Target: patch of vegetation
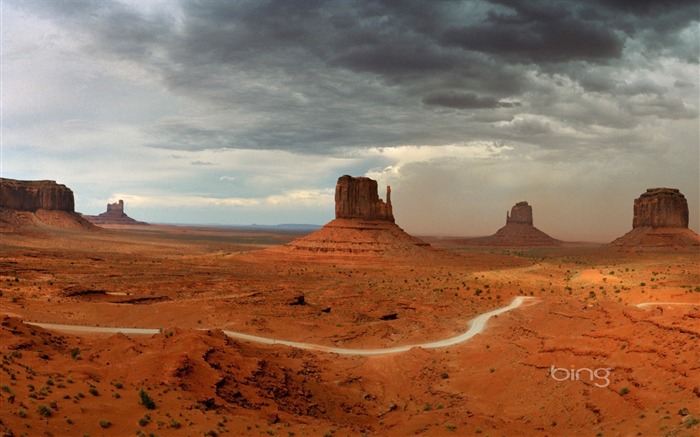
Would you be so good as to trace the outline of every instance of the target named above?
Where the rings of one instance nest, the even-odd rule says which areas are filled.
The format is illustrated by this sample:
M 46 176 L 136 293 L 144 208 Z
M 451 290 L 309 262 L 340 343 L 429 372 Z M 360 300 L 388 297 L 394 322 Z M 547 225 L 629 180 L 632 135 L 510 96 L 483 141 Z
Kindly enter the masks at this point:
M 155 402 L 148 394 L 145 390 L 141 389 L 139 393 L 140 398 L 141 400 L 141 404 L 145 406 L 148 409 L 155 409 L 156 405 Z
M 51 417 L 53 413 L 53 411 L 50 406 L 43 404 L 42 404 L 38 406 L 37 411 L 41 416 L 47 417 Z
M 145 426 L 149 424 L 151 420 L 150 416 L 147 412 L 142 418 L 140 418 L 138 422 L 140 426 L 144 427 Z

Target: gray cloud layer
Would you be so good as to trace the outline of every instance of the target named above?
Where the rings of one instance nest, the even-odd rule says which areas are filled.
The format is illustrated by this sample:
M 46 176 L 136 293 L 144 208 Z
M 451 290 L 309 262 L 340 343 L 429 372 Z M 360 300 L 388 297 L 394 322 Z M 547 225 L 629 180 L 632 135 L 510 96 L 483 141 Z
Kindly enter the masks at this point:
M 508 160 L 603 169 L 606 160 L 628 160 L 643 169 L 648 161 L 668 162 L 668 168 L 650 172 L 663 182 L 662 173 L 674 174 L 668 182 L 691 187 L 690 196 L 697 196 L 697 167 L 687 163 L 698 157 L 698 71 L 700 6 L 694 1 L 559 0 L 371 1 L 217 1 L 147 2 L 83 0 L 79 1 L 8 1 L 6 8 L 17 12 L 19 19 L 38 19 L 63 37 L 70 57 L 79 62 L 117 66 L 112 72 L 102 69 L 95 75 L 110 75 L 140 106 L 132 111 L 144 120 L 123 120 L 133 126 L 141 147 L 190 153 L 235 149 L 282 150 L 309 156 L 345 157 L 363 150 L 411 145 L 438 146 L 476 141 L 509 144 Z M 105 107 L 105 101 L 92 93 L 71 110 L 77 120 L 129 118 Z M 59 118 L 55 113 L 13 111 L 9 105 L 8 125 L 21 127 Z M 6 63 L 21 58 L 6 35 Z M 405 167 L 402 171 L 424 171 L 440 172 L 432 163 Z M 192 167 L 214 167 L 212 158 L 191 157 Z M 631 192 L 641 192 L 648 184 L 641 175 L 633 179 Z M 101 93 L 125 105 L 116 86 Z M 415 175 L 384 175 L 397 185 Z M 475 164 L 470 160 L 462 162 L 465 168 Z

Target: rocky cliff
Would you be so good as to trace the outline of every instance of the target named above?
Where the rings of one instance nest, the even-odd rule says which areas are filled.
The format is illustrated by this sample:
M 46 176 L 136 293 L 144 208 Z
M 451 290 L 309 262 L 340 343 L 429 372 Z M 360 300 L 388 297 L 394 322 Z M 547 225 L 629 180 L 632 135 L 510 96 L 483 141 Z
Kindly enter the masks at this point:
M 673 227 L 688 228 L 689 214 L 687 201 L 683 194 L 677 189 L 669 188 L 650 188 L 638 198 L 634 200 L 634 207 L 633 228 L 644 226 L 655 228 L 665 227 L 669 228 Z
M 24 211 L 35 212 L 39 210 L 45 210 L 74 212 L 74 195 L 72 191 L 64 185 L 49 180 L 39 181 L 23 181 L 4 178 L 0 178 L 0 208 L 4 208 L 17 211 Z
M 352 177 L 348 175 L 344 175 L 339 178 L 336 185 L 335 200 L 335 213 L 337 219 L 384 220 L 394 222 L 391 200 L 391 189 L 387 186 L 386 202 L 379 198 L 377 184 L 375 180 L 365 177 Z
M 610 244 L 617 246 L 638 249 L 675 249 L 690 248 L 695 251 L 700 245 L 700 236 L 688 228 L 689 218 L 689 210 L 686 198 L 678 189 L 670 188 L 651 188 L 634 200 L 633 219 L 633 229 Z

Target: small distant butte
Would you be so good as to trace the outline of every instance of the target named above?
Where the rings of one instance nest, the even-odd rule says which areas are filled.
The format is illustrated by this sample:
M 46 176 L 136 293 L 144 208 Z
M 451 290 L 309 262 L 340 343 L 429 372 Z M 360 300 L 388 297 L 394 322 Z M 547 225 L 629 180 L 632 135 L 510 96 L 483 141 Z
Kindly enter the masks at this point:
M 127 215 L 124 211 L 124 201 L 120 199 L 118 202 L 112 203 L 107 203 L 107 211 L 95 216 L 91 215 L 84 215 L 83 217 L 95 225 L 149 225 L 148 223 L 135 220 Z

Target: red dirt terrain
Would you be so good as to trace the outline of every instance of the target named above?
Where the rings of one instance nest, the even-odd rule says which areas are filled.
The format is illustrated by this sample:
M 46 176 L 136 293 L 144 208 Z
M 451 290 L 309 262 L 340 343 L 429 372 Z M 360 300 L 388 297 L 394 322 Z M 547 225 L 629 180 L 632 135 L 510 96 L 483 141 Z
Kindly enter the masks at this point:
M 329 253 L 295 248 L 304 240 L 299 233 L 236 229 L 153 226 L 86 228 L 59 220 L 37 223 L 34 216 L 5 225 L 0 242 L 0 354 L 0 411 L 4 435 L 74 436 L 175 435 L 330 436 L 383 435 L 696 436 L 700 431 L 700 267 L 698 250 L 674 247 L 641 252 L 613 246 L 514 248 L 463 247 L 459 240 L 430 239 L 431 247 L 409 244 L 411 255 L 401 252 Z M 485 331 L 464 343 L 449 347 L 375 356 L 342 355 L 234 340 L 225 336 L 222 330 L 336 347 L 380 348 L 434 341 L 465 332 L 472 317 L 506 305 L 519 295 L 535 297 L 523 306 L 490 319 Z M 156 334 L 79 334 L 43 329 L 23 322 L 162 329 Z

